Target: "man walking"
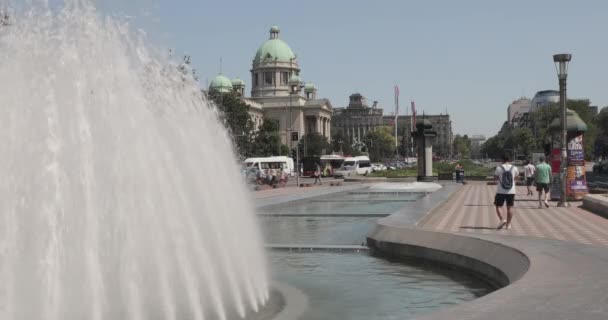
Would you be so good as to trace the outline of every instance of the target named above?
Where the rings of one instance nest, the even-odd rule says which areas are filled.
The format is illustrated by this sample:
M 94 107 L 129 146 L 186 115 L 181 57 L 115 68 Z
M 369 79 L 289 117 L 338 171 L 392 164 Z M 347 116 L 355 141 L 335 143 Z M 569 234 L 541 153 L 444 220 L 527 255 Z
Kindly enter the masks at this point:
M 533 196 L 533 192 L 532 187 L 534 181 L 535 173 L 535 165 L 531 164 L 529 160 L 526 160 L 525 163 L 524 171 L 525 181 L 527 188 L 527 195 L 529 195 Z
M 542 193 L 543 189 L 545 194 L 544 204 L 548 209 L 549 205 L 548 203 L 549 195 L 549 188 L 551 180 L 551 167 L 545 161 L 545 157 L 540 157 L 540 163 L 536 166 L 535 175 L 536 186 L 538 194 L 539 208 L 543 208 L 543 202 L 541 202 Z
M 514 200 L 516 192 L 516 180 L 519 175 L 517 168 L 510 163 L 510 155 L 506 154 L 502 157 L 503 163 L 496 168 L 494 175 L 495 181 L 497 181 L 497 191 L 494 202 L 497 214 L 500 220 L 500 222 L 497 229 L 502 229 L 504 226 L 507 230 L 511 228 L 511 224 L 513 213 Z M 501 207 L 506 203 L 507 209 L 507 220 L 503 219 L 501 212 Z

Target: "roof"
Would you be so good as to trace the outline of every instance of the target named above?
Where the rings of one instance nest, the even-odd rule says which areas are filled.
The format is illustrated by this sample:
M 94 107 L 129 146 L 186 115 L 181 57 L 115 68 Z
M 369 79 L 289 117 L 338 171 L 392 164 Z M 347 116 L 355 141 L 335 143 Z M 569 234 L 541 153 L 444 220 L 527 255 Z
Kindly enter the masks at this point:
M 231 80 L 227 77 L 225 76 L 221 73 L 219 73 L 211 82 L 209 86 L 209 90 L 218 92 L 222 93 L 226 93 L 231 92 L 233 88 Z
M 586 124 L 578 115 L 574 110 L 567 109 L 567 115 L 566 119 L 567 123 L 567 132 L 586 132 L 588 128 Z M 552 121 L 549 127 L 553 131 L 561 129 L 561 121 L 560 116 Z
M 279 27 L 273 26 L 270 30 L 270 39 L 266 40 L 259 48 L 256 53 L 254 60 L 254 64 L 260 63 L 266 61 L 292 62 L 297 58 L 287 43 L 282 40 L 278 36 L 280 32 Z

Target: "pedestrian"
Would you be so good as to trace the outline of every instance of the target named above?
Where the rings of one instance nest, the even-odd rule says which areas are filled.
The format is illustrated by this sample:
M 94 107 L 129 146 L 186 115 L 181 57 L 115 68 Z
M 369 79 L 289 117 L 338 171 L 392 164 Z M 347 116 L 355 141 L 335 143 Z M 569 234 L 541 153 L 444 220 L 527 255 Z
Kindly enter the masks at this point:
M 322 181 L 321 177 L 322 171 L 320 166 L 317 162 L 316 166 L 315 175 L 314 173 L 315 179 L 314 184 L 317 184 L 317 180 L 321 186 L 322 185 Z
M 495 181 L 497 181 L 497 190 L 494 203 L 500 222 L 497 229 L 502 229 L 504 226 L 507 230 L 511 228 L 511 223 L 513 215 L 513 209 L 516 191 L 516 180 L 519 175 L 517 168 L 511 164 L 510 155 L 506 154 L 502 158 L 502 164 L 496 168 L 494 175 Z M 505 203 L 507 207 L 507 220 L 503 219 L 501 212 L 501 209 Z
M 540 163 L 536 166 L 535 175 L 536 188 L 538 193 L 539 208 L 543 208 L 543 202 L 541 201 L 542 195 L 543 190 L 545 194 L 544 204 L 548 209 L 549 205 L 548 203 L 549 195 L 549 188 L 551 181 L 551 166 L 545 162 L 545 157 L 541 155 L 540 159 Z
M 524 172 L 525 180 L 527 188 L 527 195 L 532 196 L 533 196 L 533 190 L 532 186 L 534 182 L 535 173 L 536 167 L 532 164 L 531 164 L 529 160 L 525 160 Z

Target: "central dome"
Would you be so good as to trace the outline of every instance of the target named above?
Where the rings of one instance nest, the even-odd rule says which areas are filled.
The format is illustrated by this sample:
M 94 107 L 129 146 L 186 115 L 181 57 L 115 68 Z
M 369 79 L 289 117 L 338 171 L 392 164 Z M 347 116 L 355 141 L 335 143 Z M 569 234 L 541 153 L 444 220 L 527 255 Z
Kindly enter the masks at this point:
M 265 61 L 292 62 L 297 58 L 287 43 L 280 39 L 278 36 L 280 32 L 279 27 L 273 26 L 270 30 L 270 39 L 266 41 L 261 45 L 256 54 L 254 60 L 254 65 Z

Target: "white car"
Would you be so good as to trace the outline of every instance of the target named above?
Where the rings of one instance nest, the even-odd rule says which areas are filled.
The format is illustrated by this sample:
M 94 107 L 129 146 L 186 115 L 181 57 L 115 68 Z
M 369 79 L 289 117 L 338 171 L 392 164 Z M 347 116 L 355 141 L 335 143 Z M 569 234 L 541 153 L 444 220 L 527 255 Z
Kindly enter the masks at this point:
M 384 164 L 380 163 L 372 163 L 371 167 L 373 172 L 379 171 L 383 171 L 387 170 L 387 168 Z

